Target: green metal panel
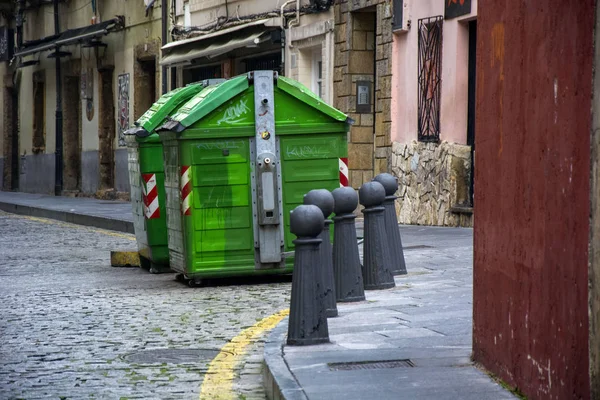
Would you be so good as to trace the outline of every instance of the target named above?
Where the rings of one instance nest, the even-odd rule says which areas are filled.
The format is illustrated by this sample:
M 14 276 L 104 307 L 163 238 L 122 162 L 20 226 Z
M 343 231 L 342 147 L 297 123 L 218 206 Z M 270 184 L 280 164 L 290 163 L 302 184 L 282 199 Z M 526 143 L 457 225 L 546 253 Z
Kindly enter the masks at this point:
M 143 127 L 148 132 L 152 132 L 163 122 L 166 117 L 200 91 L 203 87 L 201 83 L 198 83 L 175 89 L 163 95 L 136 121 L 136 125 Z
M 181 123 L 185 127 L 184 134 L 187 138 L 200 136 L 204 138 L 230 136 L 254 136 L 254 86 L 250 85 L 245 74 L 220 84 L 209 87 L 203 90 L 181 107 L 172 119 Z M 276 134 L 280 135 L 293 134 L 347 132 L 349 127 L 346 115 L 328 105 L 302 85 L 284 77 L 279 77 L 274 92 L 276 105 L 275 110 Z
M 250 138 L 255 137 L 254 88 L 244 75 L 204 89 L 182 106 L 171 118 L 175 123 L 167 127 L 177 132 L 177 154 L 168 158 L 168 169 L 172 174 L 182 166 L 191 166 L 193 187 L 192 215 L 180 217 L 182 224 L 182 236 L 172 229 L 169 245 L 172 249 L 181 249 L 184 258 L 185 272 L 189 277 L 210 277 L 289 272 L 294 259 L 286 259 L 286 269 L 256 270 L 254 242 L 251 176 L 255 160 L 250 159 Z M 289 212 L 303 201 L 303 195 L 312 189 L 323 188 L 330 190 L 339 187 L 339 158 L 347 157 L 347 119 L 345 115 L 326 104 L 302 85 L 280 76 L 274 90 L 276 134 L 279 138 L 280 147 L 285 243 L 286 250 L 293 249 L 292 241 L 295 237 L 289 233 Z M 178 239 L 181 244 L 170 244 Z
M 242 75 L 231 79 L 217 85 L 207 87 L 182 106 L 173 116 L 172 119 L 180 123 L 186 128 L 205 117 L 225 102 L 229 100 L 248 89 L 249 85 L 248 80 L 246 75 Z
M 303 196 L 309 191 L 315 189 L 326 189 L 331 191 L 339 187 L 339 158 L 347 157 L 347 143 L 345 134 L 308 134 L 303 135 L 285 136 L 280 137 L 280 150 L 282 161 L 282 189 L 284 210 L 285 236 L 285 245 L 287 250 L 291 250 L 294 246 L 292 242 L 296 237 L 289 232 L 290 211 L 299 205 L 303 204 Z
M 156 177 L 156 184 L 159 206 L 159 217 L 151 219 L 144 219 L 146 229 L 148 249 L 144 252 L 144 256 L 154 263 L 167 265 L 169 263 L 168 240 L 166 215 L 164 179 L 163 152 L 161 143 L 155 140 L 159 138 L 156 133 L 147 138 L 136 138 L 139 144 L 139 168 L 140 174 L 139 179 L 142 181 L 141 174 L 148 174 L 153 173 Z M 140 185 L 145 185 L 141 181 Z
M 251 171 L 249 142 L 248 138 L 210 139 L 202 140 L 194 139 L 184 139 L 182 134 L 180 140 L 184 166 L 187 161 L 192 165 L 193 199 L 192 217 L 184 217 L 185 235 L 189 245 L 186 249 L 188 276 L 206 277 L 231 276 L 241 274 L 251 274 L 255 271 L 254 258 L 254 244 L 252 218 L 250 176 Z
M 277 82 L 277 88 L 304 104 L 315 109 L 320 114 L 326 115 L 335 120 L 342 122 L 347 122 L 347 116 L 342 112 L 330 106 L 305 86 L 299 82 L 279 75 Z
M 229 99 L 217 107 L 202 119 L 195 122 L 190 129 L 184 131 L 184 135 L 200 135 L 205 138 L 207 130 L 213 130 L 219 133 L 219 137 L 230 136 L 254 136 L 254 89 L 252 85 L 246 91 Z

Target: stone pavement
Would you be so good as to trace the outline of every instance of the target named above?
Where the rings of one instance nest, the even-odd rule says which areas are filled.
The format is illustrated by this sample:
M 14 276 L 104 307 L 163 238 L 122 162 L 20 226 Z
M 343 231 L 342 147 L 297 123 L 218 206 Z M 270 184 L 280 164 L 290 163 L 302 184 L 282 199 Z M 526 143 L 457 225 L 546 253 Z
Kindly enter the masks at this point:
M 339 317 L 327 319 L 331 343 L 311 346 L 287 346 L 285 342 L 287 331 L 287 319 L 281 322 L 272 332 L 265 346 L 265 385 L 270 398 L 281 399 L 339 400 L 390 399 L 458 399 L 462 400 L 511 399 L 516 398 L 474 366 L 470 359 L 472 346 L 472 229 L 401 226 L 408 275 L 395 277 L 397 288 L 366 292 L 366 302 L 338 304 Z
M 175 280 L 174 274 L 151 274 L 139 268 L 114 268 L 110 266 L 110 251 L 116 249 L 135 249 L 135 239 L 132 235 L 94 229 L 50 220 L 13 215 L 0 211 L 0 399 L 145 399 L 198 399 L 211 360 L 242 331 L 260 320 L 288 307 L 290 282 L 282 277 L 231 280 L 207 287 L 191 288 Z M 256 339 L 234 372 L 233 391 L 239 399 L 265 400 L 261 374 L 264 336 Z M 212 395 L 201 399 L 212 400 Z
M 220 287 L 188 292 L 169 275 L 152 275 L 137 269 L 116 273 L 101 255 L 116 248 L 123 249 L 123 241 L 108 235 L 102 240 L 80 232 L 46 231 L 32 221 L 6 224 L 9 218 L 0 223 L 0 305 L 0 360 L 0 393 L 12 398 L 34 398 L 61 395 L 66 398 L 195 398 L 209 359 L 238 332 L 261 318 L 289 306 L 289 284 Z M 508 399 L 515 398 L 470 363 L 472 319 L 472 229 L 401 226 L 401 231 L 409 275 L 397 277 L 395 289 L 367 292 L 366 302 L 338 305 L 340 317 L 328 319 L 331 344 L 296 348 L 285 345 L 287 319 L 273 330 L 264 348 L 266 392 L 280 399 Z M 69 198 L 0 191 L 0 210 L 132 233 L 130 203 L 82 198 Z M 256 385 L 263 350 L 261 340 L 253 345 L 234 385 L 240 398 L 257 399 L 265 395 Z M 161 364 L 144 358 L 146 349 L 169 349 L 192 350 L 193 361 L 185 354 Z

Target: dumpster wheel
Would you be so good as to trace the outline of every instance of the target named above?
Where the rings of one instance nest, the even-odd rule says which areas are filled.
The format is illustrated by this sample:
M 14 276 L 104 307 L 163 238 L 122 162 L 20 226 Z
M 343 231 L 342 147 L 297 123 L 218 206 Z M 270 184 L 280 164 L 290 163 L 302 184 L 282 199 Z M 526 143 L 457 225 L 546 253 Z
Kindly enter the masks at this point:
M 192 288 L 201 286 L 202 284 L 202 280 L 200 279 L 189 279 L 187 282 L 188 286 Z

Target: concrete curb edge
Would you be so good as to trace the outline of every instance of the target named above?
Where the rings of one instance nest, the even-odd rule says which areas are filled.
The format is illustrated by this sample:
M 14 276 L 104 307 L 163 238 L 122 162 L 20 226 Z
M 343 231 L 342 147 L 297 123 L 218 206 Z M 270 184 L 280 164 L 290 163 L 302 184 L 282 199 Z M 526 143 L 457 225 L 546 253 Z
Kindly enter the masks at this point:
M 264 348 L 264 356 L 263 381 L 268 400 L 309 400 L 302 388 L 298 383 L 289 368 L 284 358 L 283 351 L 283 347 L 285 344 L 285 338 L 287 334 L 288 318 L 286 318 L 273 329 L 266 340 Z
M 88 215 L 71 212 L 41 208 L 18 204 L 4 202 L 0 202 L 0 210 L 11 213 L 21 215 L 52 219 L 74 224 L 127 233 L 134 234 L 133 222 L 114 219 L 98 216 Z

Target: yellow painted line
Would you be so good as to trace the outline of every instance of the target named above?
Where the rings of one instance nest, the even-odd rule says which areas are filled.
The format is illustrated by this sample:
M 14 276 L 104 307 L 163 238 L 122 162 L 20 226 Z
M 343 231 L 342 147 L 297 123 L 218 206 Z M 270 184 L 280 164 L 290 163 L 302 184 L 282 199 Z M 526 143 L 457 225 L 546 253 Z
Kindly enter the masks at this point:
M 247 351 L 248 346 L 257 338 L 261 336 L 264 332 L 272 329 L 284 318 L 289 315 L 289 309 L 286 309 L 263 319 L 253 326 L 246 329 L 224 346 L 216 357 L 211 362 L 201 387 L 200 400 L 232 400 L 236 398 L 233 392 L 234 369 L 240 362 L 242 357 Z
M 75 224 L 66 223 L 61 221 L 43 218 L 37 217 L 20 215 L 7 213 L 10 218 L 22 218 L 36 222 L 47 224 L 56 225 L 63 227 L 83 229 L 88 231 L 102 234 L 126 239 L 134 241 L 136 240 L 134 235 L 115 232 L 106 230 L 98 229 L 93 228 Z

